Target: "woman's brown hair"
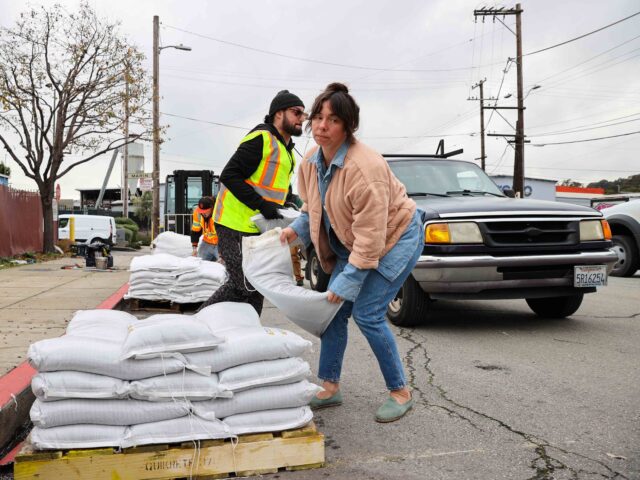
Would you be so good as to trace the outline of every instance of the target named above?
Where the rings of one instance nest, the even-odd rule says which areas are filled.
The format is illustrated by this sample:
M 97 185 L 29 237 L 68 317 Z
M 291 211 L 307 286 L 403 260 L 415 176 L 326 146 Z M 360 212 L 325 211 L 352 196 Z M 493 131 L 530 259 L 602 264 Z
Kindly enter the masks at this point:
M 354 134 L 357 130 L 359 126 L 359 107 L 355 100 L 349 93 L 348 87 L 344 84 L 335 82 L 328 85 L 322 93 L 316 97 L 311 108 L 310 117 L 311 121 L 307 123 L 306 130 L 310 131 L 314 116 L 320 113 L 323 105 L 325 101 L 329 101 L 334 115 L 336 115 L 343 122 L 347 137 L 347 141 L 354 142 Z

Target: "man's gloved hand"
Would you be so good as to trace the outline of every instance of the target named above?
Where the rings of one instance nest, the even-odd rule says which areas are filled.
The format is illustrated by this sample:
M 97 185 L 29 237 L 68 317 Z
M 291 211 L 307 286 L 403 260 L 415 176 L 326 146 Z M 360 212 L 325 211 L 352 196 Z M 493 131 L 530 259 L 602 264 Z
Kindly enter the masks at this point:
M 279 213 L 278 209 L 282 207 L 278 203 L 263 200 L 259 207 L 261 213 L 265 219 L 280 219 L 284 217 Z

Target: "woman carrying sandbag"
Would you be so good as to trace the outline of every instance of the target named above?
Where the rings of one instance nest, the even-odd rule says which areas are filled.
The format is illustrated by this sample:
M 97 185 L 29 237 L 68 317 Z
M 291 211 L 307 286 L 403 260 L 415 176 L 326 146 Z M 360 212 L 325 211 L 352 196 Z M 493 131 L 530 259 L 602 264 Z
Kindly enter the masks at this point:
M 369 343 L 377 359 L 390 395 L 378 410 L 375 419 L 380 422 L 391 422 L 400 418 L 414 405 L 396 343 L 385 317 L 387 305 L 394 297 L 414 267 L 422 251 L 421 221 L 414 202 L 406 194 L 405 188 L 393 174 L 382 156 L 353 137 L 359 123 L 359 107 L 344 84 L 332 83 L 314 101 L 307 130 L 311 129 L 315 142 L 320 146 L 309 151 L 301 165 L 298 176 L 298 191 L 304 203 L 301 216 L 282 232 L 280 241 L 290 243 L 299 237 L 307 246 L 312 241 L 323 269 L 331 274 L 327 301 L 334 303 L 345 302 L 321 337 L 321 348 L 318 377 L 323 380 L 323 389 L 311 402 L 312 409 L 341 405 L 342 399 L 339 384 L 343 358 L 347 343 L 347 321 L 351 315 Z

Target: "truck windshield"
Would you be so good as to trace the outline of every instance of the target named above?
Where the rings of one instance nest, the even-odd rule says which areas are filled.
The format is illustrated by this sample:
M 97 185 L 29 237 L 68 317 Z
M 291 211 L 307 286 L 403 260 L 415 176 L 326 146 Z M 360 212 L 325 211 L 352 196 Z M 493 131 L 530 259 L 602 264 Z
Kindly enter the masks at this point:
M 423 192 L 428 192 L 432 195 L 445 196 L 454 195 L 458 192 L 468 192 L 478 196 L 486 194 L 498 196 L 504 196 L 497 186 L 484 171 L 474 164 L 448 160 L 412 159 L 410 160 L 395 160 L 389 162 L 391 170 L 405 186 L 408 194 L 416 196 Z

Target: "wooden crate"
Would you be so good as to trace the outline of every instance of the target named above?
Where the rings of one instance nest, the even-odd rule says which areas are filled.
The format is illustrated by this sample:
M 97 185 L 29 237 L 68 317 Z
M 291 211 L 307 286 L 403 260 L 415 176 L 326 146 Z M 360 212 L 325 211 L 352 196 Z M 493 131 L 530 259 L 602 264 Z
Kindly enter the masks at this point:
M 112 448 L 34 452 L 28 446 L 16 457 L 14 467 L 14 479 L 63 480 L 169 480 L 181 478 L 206 479 L 223 478 L 231 476 L 250 476 L 277 472 L 282 469 L 297 470 L 322 467 L 324 463 L 324 435 L 316 430 L 313 421 L 303 428 L 275 433 L 240 435 L 235 446 L 228 440 L 201 440 L 199 452 L 191 441 L 176 445 L 150 445 L 118 451 Z

